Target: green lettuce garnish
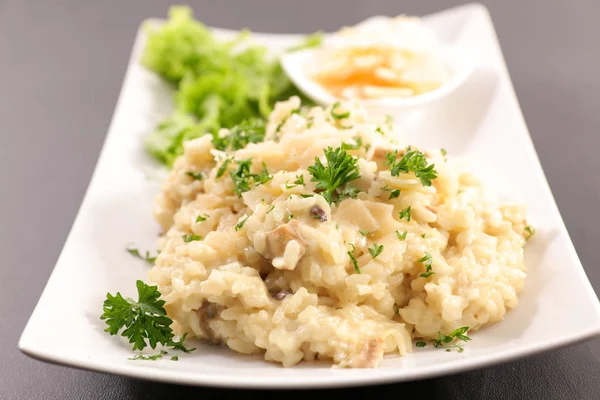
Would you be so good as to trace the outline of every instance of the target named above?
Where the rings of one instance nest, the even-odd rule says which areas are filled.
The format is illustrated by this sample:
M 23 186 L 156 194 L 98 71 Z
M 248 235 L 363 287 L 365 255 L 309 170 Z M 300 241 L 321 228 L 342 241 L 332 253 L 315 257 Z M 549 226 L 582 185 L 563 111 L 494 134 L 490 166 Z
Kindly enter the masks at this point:
M 142 64 L 176 85 L 175 111 L 169 118 L 158 125 L 157 129 L 146 137 L 145 144 L 148 151 L 158 160 L 168 166 L 183 152 L 183 142 L 210 133 L 215 136 L 220 128 L 232 128 L 237 125 L 266 118 L 272 110 L 274 103 L 300 93 L 287 78 L 278 61 L 269 59 L 265 47 L 246 43 L 250 32 L 244 31 L 231 41 L 217 40 L 207 27 L 195 19 L 190 8 L 183 6 L 172 6 L 169 11 L 169 20 L 160 26 L 147 26 L 147 41 L 141 60 Z M 322 42 L 321 33 L 307 37 L 305 42 L 289 50 L 295 51 L 303 48 L 317 46 Z

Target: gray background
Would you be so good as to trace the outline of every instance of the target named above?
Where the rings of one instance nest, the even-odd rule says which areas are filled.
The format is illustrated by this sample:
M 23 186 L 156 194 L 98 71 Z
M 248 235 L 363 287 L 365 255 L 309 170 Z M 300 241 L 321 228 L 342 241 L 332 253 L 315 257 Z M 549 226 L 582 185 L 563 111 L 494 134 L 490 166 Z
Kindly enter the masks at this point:
M 242 393 L 230 391 L 165 385 L 59 367 L 32 360 L 17 352 L 17 340 L 49 276 L 80 205 L 110 121 L 138 25 L 144 18 L 165 16 L 167 0 L 41 1 L 0 0 L 0 250 L 3 258 L 0 273 L 0 399 L 85 399 L 224 398 Z M 600 1 L 497 0 L 484 2 L 490 10 L 526 120 L 553 191 L 579 255 L 597 292 L 600 288 L 600 271 L 597 266 L 600 188 L 597 177 L 600 170 L 600 24 Z M 426 398 L 462 399 L 527 398 L 600 399 L 600 339 L 492 368 L 421 382 L 339 391 L 328 395 L 400 396 L 414 388 Z M 460 4 L 453 0 L 421 1 L 367 0 L 340 1 L 312 0 L 270 1 L 219 1 L 191 1 L 198 17 L 209 25 L 277 32 L 310 32 L 319 29 L 332 30 L 378 13 L 393 15 L 404 13 L 422 15 Z M 245 391 L 243 397 L 280 397 L 281 393 Z M 69 323 L 61 320 L 58 304 L 55 323 Z

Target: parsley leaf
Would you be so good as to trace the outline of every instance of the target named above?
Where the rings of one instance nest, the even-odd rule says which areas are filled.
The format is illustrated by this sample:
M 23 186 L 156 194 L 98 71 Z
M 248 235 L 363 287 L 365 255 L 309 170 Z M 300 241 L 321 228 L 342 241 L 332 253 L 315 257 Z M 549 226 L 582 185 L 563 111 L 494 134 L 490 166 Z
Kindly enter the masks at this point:
M 360 191 L 359 189 L 349 185 L 345 185 L 343 189 L 339 194 L 338 198 L 334 202 L 339 203 L 343 200 L 347 198 L 353 199 L 357 197 L 357 196 Z
M 401 233 L 397 230 L 395 231 L 399 240 L 402 241 L 406 240 L 407 235 L 407 231 L 406 230 L 402 233 Z
M 248 214 L 244 219 L 239 221 L 237 225 L 235 227 L 235 231 L 239 231 L 242 228 L 249 217 Z
M 234 159 L 227 157 L 222 163 L 217 172 L 216 178 L 218 178 L 222 177 L 227 170 L 227 169 L 229 165 L 233 160 Z
M 525 234 L 526 232 L 525 239 L 528 240 L 536 233 L 535 227 L 529 225 L 524 228 Z
M 388 200 L 395 198 L 398 198 L 401 192 L 401 190 L 399 189 L 392 189 L 387 185 L 383 186 L 385 187 L 380 188 L 385 191 L 389 191 L 390 193 Z
M 426 343 L 421 341 L 418 342 L 417 341 L 415 345 L 417 345 L 415 346 L 421 348 L 426 347 Z
M 103 313 L 100 318 L 109 326 L 104 330 L 111 335 L 117 335 L 121 329 L 125 328 L 120 335 L 129 339 L 129 343 L 133 344 L 133 350 L 142 350 L 149 345 L 153 349 L 159 344 L 179 349 L 187 353 L 195 349 L 185 348 L 183 344 L 188 334 L 183 335 L 179 341 L 173 341 L 174 335 L 170 326 L 173 322 L 166 314 L 164 307 L 165 301 L 159 299 L 161 294 L 156 286 L 150 286 L 139 280 L 136 283 L 138 294 L 138 302 L 123 297 L 119 292 L 114 296 L 108 293 L 103 305 Z
M 189 233 L 191 234 L 186 234 L 182 235 L 183 241 L 187 243 L 194 241 L 199 241 L 203 239 L 202 236 L 194 234 L 195 233 Z
M 399 214 L 399 219 L 406 219 L 407 223 L 411 221 L 411 206 L 408 206 L 406 209 L 402 210 Z
M 363 144 L 362 137 L 358 136 L 354 138 L 355 142 L 355 144 L 347 143 L 342 143 L 341 146 L 343 150 L 355 150 L 360 148 Z
M 431 181 L 437 177 L 437 173 L 434 169 L 434 164 L 427 166 L 427 160 L 424 154 L 417 150 L 412 150 L 408 147 L 400 160 L 397 160 L 397 150 L 391 153 L 387 153 L 386 155 L 392 176 L 398 176 L 401 172 L 406 173 L 413 172 L 420 181 L 423 186 L 431 186 Z
M 444 159 L 444 161 L 447 161 L 447 153 L 446 149 L 442 148 L 440 151 L 440 152 Z
M 373 259 L 374 259 L 379 255 L 381 254 L 384 249 L 384 246 L 382 245 L 374 244 L 373 247 L 368 249 L 369 253 L 371 254 Z
M 142 256 L 137 248 L 127 248 L 126 250 L 132 255 L 145 261 L 149 264 L 153 266 L 157 257 L 157 256 L 151 257 L 149 251 L 145 251 L 145 256 Z
M 178 356 L 172 356 L 171 359 L 173 361 L 178 361 Z
M 285 187 L 288 189 L 296 187 L 300 185 L 304 185 L 305 184 L 304 179 L 304 175 L 301 174 L 297 176 L 296 179 L 292 185 L 286 183 Z
M 426 272 L 420 274 L 419 276 L 422 277 L 427 278 L 436 273 L 432 271 L 432 258 L 430 253 L 426 252 L 425 251 L 425 255 L 420 259 L 417 261 L 424 264 L 426 268 Z
M 352 246 L 352 251 L 348 251 L 347 253 L 353 265 L 355 272 L 359 274 L 361 273 L 360 269 L 358 265 L 358 262 L 356 258 L 353 253 L 356 250 L 354 245 L 353 244 L 349 244 Z
M 341 102 L 337 101 L 333 105 L 330 113 L 334 120 L 339 120 L 347 118 L 351 115 L 349 111 L 343 112 L 338 112 L 337 109 L 341 106 Z
M 196 218 L 195 222 L 197 223 L 201 222 L 206 221 L 206 219 L 210 216 L 207 214 L 202 214 L 204 215 L 200 215 Z
M 186 174 L 185 175 L 189 176 L 193 178 L 193 180 L 202 180 L 203 178 L 203 176 L 201 172 L 198 172 L 196 173 L 192 171 L 188 171 L 184 173 Z
M 325 191 L 321 193 L 330 205 L 334 202 L 333 196 L 337 189 L 356 179 L 360 178 L 359 169 L 357 163 L 357 158 L 353 157 L 340 147 L 335 149 L 328 147 L 324 152 L 327 162 L 325 166 L 317 156 L 314 165 L 307 167 L 312 176 L 311 181 L 317 182 L 317 188 Z M 338 198 L 350 197 L 357 194 L 357 189 L 343 189 L 346 191 Z

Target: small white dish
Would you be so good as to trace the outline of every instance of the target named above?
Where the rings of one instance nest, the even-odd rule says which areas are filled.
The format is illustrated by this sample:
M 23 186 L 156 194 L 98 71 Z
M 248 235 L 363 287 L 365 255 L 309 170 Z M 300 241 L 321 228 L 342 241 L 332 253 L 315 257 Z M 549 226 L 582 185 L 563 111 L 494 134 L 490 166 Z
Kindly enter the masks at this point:
M 446 97 L 462 86 L 467 80 L 476 67 L 477 63 L 475 54 L 466 50 L 456 43 L 447 42 L 442 44 L 437 55 L 450 72 L 451 77 L 438 88 L 429 92 L 409 97 L 370 99 L 361 100 L 361 104 L 373 115 L 399 115 L 405 109 L 426 105 Z M 290 79 L 302 92 L 306 96 L 319 105 L 325 106 L 341 99 L 333 95 L 311 77 L 311 71 L 314 67 L 315 62 L 319 60 L 319 53 L 327 50 L 323 47 L 317 47 L 283 54 L 280 59 L 283 68 Z M 327 43 L 327 36 L 324 41 L 324 47 Z M 380 18 L 374 17 L 368 20 Z
M 334 369 L 327 363 L 304 363 L 286 370 L 259 357 L 243 356 L 223 348 L 194 342 L 195 352 L 178 356 L 180 360 L 131 361 L 131 346 L 104 332 L 105 324 L 100 318 L 107 291 L 135 298 L 135 279 L 147 279 L 148 265 L 126 253 L 125 247 L 133 243 L 142 250 L 153 250 L 159 229 L 151 216 L 153 201 L 160 188 L 162 170 L 145 152 L 142 139 L 172 108 L 172 86 L 145 69 L 138 62 L 144 44 L 145 32 L 139 31 L 110 129 L 83 202 L 55 268 L 19 342 L 19 348 L 27 355 L 45 361 L 102 372 L 173 383 L 227 387 L 290 388 L 338 387 L 414 380 L 479 368 L 578 342 L 600 334 L 600 305 L 581 265 L 545 178 L 527 130 L 487 11 L 481 5 L 468 5 L 426 17 L 425 21 L 439 35 L 472 50 L 488 61 L 489 73 L 477 74 L 469 86 L 433 107 L 426 107 L 427 118 L 418 128 L 434 143 L 444 143 L 450 157 L 459 156 L 472 161 L 481 175 L 506 199 L 526 202 L 529 206 L 528 216 L 538 231 L 524 250 L 528 275 L 518 306 L 509 312 L 504 321 L 473 333 L 463 353 L 441 351 L 428 346 L 404 357 L 386 357 L 377 369 Z M 299 35 L 254 34 L 254 39 L 276 53 L 303 40 Z M 231 38 L 237 33 L 216 29 L 218 37 Z

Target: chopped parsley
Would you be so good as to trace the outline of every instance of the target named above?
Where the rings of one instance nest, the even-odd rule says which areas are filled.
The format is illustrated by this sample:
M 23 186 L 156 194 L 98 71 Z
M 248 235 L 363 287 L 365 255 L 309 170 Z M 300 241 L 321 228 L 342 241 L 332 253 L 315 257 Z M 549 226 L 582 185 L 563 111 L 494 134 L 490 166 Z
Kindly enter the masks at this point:
M 395 303 L 394 302 L 393 307 L 394 312 L 396 315 L 400 315 L 400 311 L 401 307 L 400 307 Z
M 382 127 L 377 127 L 375 131 L 377 133 L 378 133 L 383 136 L 385 135 L 384 131 L 380 128 Z
M 306 119 L 306 128 L 309 129 L 313 126 L 314 122 L 314 118 L 315 117 L 311 116 Z
M 206 219 L 210 216 L 207 214 L 202 214 L 204 215 L 200 215 L 196 218 L 195 222 L 197 223 L 201 222 L 206 221 Z
M 427 160 L 424 154 L 417 150 L 412 150 L 408 147 L 400 160 L 397 160 L 398 153 L 396 149 L 391 153 L 387 153 L 386 156 L 390 170 L 392 176 L 398 176 L 401 172 L 406 173 L 412 172 L 421 182 L 422 186 L 431 186 L 431 181 L 437 177 L 437 173 L 434 169 L 434 164 L 427 166 Z
M 172 356 L 171 359 L 173 361 L 178 361 L 178 356 Z
M 250 143 L 258 143 L 263 141 L 265 136 L 266 126 L 265 120 L 258 118 L 253 118 L 232 127 L 227 134 L 220 136 L 217 131 L 213 135 L 212 143 L 215 149 L 222 151 L 231 150 L 238 150 L 244 148 Z
M 138 301 L 123 297 L 119 292 L 114 296 L 108 293 L 103 305 L 103 313 L 100 318 L 109 326 L 104 330 L 111 335 L 116 335 L 123 329 L 121 336 L 126 337 L 133 346 L 133 350 L 142 350 L 149 345 L 154 350 L 158 344 L 187 352 L 194 350 L 185 347 L 183 344 L 188 334 L 183 335 L 179 341 L 174 341 L 174 335 L 170 326 L 174 322 L 166 314 L 164 307 L 165 301 L 159 299 L 161 294 L 156 286 L 150 286 L 139 280 L 136 283 L 138 294 Z
M 344 198 L 349 197 L 356 196 L 358 190 L 355 188 L 349 188 L 345 185 L 354 180 L 360 178 L 359 169 L 357 163 L 357 158 L 353 157 L 340 147 L 335 149 L 329 147 L 323 151 L 328 165 L 324 165 L 319 158 L 315 157 L 315 163 L 307 169 L 312 176 L 311 181 L 317 182 L 317 189 L 324 190 L 321 194 L 330 205 L 335 201 L 340 201 Z M 338 194 L 339 187 L 343 189 L 341 193 Z
M 444 335 L 440 332 L 438 332 L 438 339 L 433 339 L 433 346 L 437 348 L 451 343 L 456 340 L 460 340 L 466 342 L 472 340 L 466 334 L 470 328 L 465 326 L 457 329 L 448 335 Z M 457 348 L 459 353 L 465 350 L 458 344 L 454 343 L 451 348 L 446 348 L 446 352 L 450 352 L 453 348 Z
M 145 355 L 140 353 L 135 355 L 136 356 L 127 359 L 131 360 L 156 360 L 162 358 L 164 354 L 165 355 L 169 353 L 168 352 L 164 350 L 162 350 L 158 353 L 153 355 Z
M 399 189 L 392 189 L 387 185 L 385 185 L 385 186 L 381 188 L 384 191 L 389 191 L 390 193 L 388 200 L 396 198 L 398 198 L 401 192 L 401 190 Z
M 263 168 L 261 172 L 257 174 L 253 174 L 250 172 L 252 165 L 252 160 L 250 157 L 249 159 L 237 161 L 237 168 L 233 171 L 229 172 L 232 180 L 235 186 L 234 191 L 239 197 L 245 192 L 251 190 L 253 186 L 257 186 L 265 183 L 272 179 L 272 175 L 270 175 L 264 162 L 263 163 Z
M 406 219 L 407 223 L 411 221 L 411 206 L 408 206 L 406 209 L 402 210 L 399 214 L 399 220 Z
M 271 212 L 272 212 L 275 207 L 273 204 L 271 204 L 267 212 L 265 213 L 267 214 Z
M 366 237 L 367 236 L 372 232 L 359 230 L 359 232 L 361 235 Z
M 426 272 L 420 274 L 419 276 L 422 277 L 427 278 L 436 273 L 432 271 L 432 258 L 430 253 L 426 252 L 424 256 L 417 261 L 421 263 L 426 267 Z
M 422 238 L 426 238 L 426 234 L 424 232 L 421 236 Z
M 348 118 L 350 116 L 350 112 L 349 111 L 343 112 L 338 112 L 337 109 L 341 106 L 341 102 L 337 101 L 333 105 L 330 113 L 334 120 L 339 120 Z
M 378 255 L 380 255 L 384 249 L 384 246 L 382 245 L 374 244 L 373 247 L 369 248 L 368 250 L 374 260 Z
M 524 228 L 525 234 L 526 232 L 525 239 L 528 240 L 536 233 L 535 227 L 529 225 Z
M 127 248 L 126 250 L 132 255 L 147 262 L 148 264 L 153 265 L 155 263 L 157 256 L 150 256 L 150 255 L 149 251 L 146 251 L 144 256 L 142 256 L 137 248 Z
M 296 177 L 296 179 L 293 185 L 290 185 L 286 183 L 285 187 L 288 189 L 296 187 L 300 185 L 304 185 L 305 183 L 304 179 L 304 175 L 301 174 Z
M 227 170 L 227 169 L 229 165 L 233 160 L 232 158 L 228 157 L 222 162 L 222 163 L 217 172 L 216 178 L 218 178 L 222 177 Z
M 426 343 L 421 341 L 418 342 L 417 341 L 415 345 L 417 345 L 415 346 L 421 348 L 426 347 Z
M 187 243 L 194 241 L 199 241 L 203 239 L 202 236 L 194 234 L 195 233 L 189 233 L 191 234 L 186 234 L 182 235 L 183 241 Z
M 198 172 L 196 173 L 192 171 L 188 171 L 184 173 L 186 174 L 185 175 L 189 176 L 193 178 L 193 180 L 202 180 L 203 178 L 203 176 L 201 172 Z
M 345 199 L 349 198 L 352 199 L 356 198 L 358 194 L 360 191 L 360 189 L 354 187 L 349 185 L 346 185 L 340 193 L 337 199 L 336 198 L 336 203 L 338 203 Z
M 401 233 L 397 230 L 395 231 L 399 240 L 402 241 L 406 240 L 407 234 L 408 232 L 406 230 L 402 233 Z
M 343 150 L 354 150 L 358 149 L 363 146 L 363 144 L 362 137 L 358 136 L 354 138 L 355 142 L 355 144 L 347 143 L 342 143 L 341 146 Z
M 315 196 L 312 194 L 301 194 L 301 197 L 305 198 L 309 198 Z
M 295 217 L 294 216 L 293 214 L 289 214 L 287 218 L 289 219 L 287 220 L 291 220 Z
M 235 231 L 239 231 L 242 228 L 249 217 L 248 214 L 246 217 L 238 222 L 235 227 Z
M 444 161 L 447 161 L 447 153 L 446 149 L 442 148 L 440 151 L 440 152 L 444 159 Z
M 358 265 L 358 262 L 356 258 L 353 253 L 356 250 L 354 245 L 353 244 L 349 244 L 352 246 L 352 251 L 348 251 L 347 253 L 353 265 L 355 272 L 359 274 L 361 273 L 360 269 Z

